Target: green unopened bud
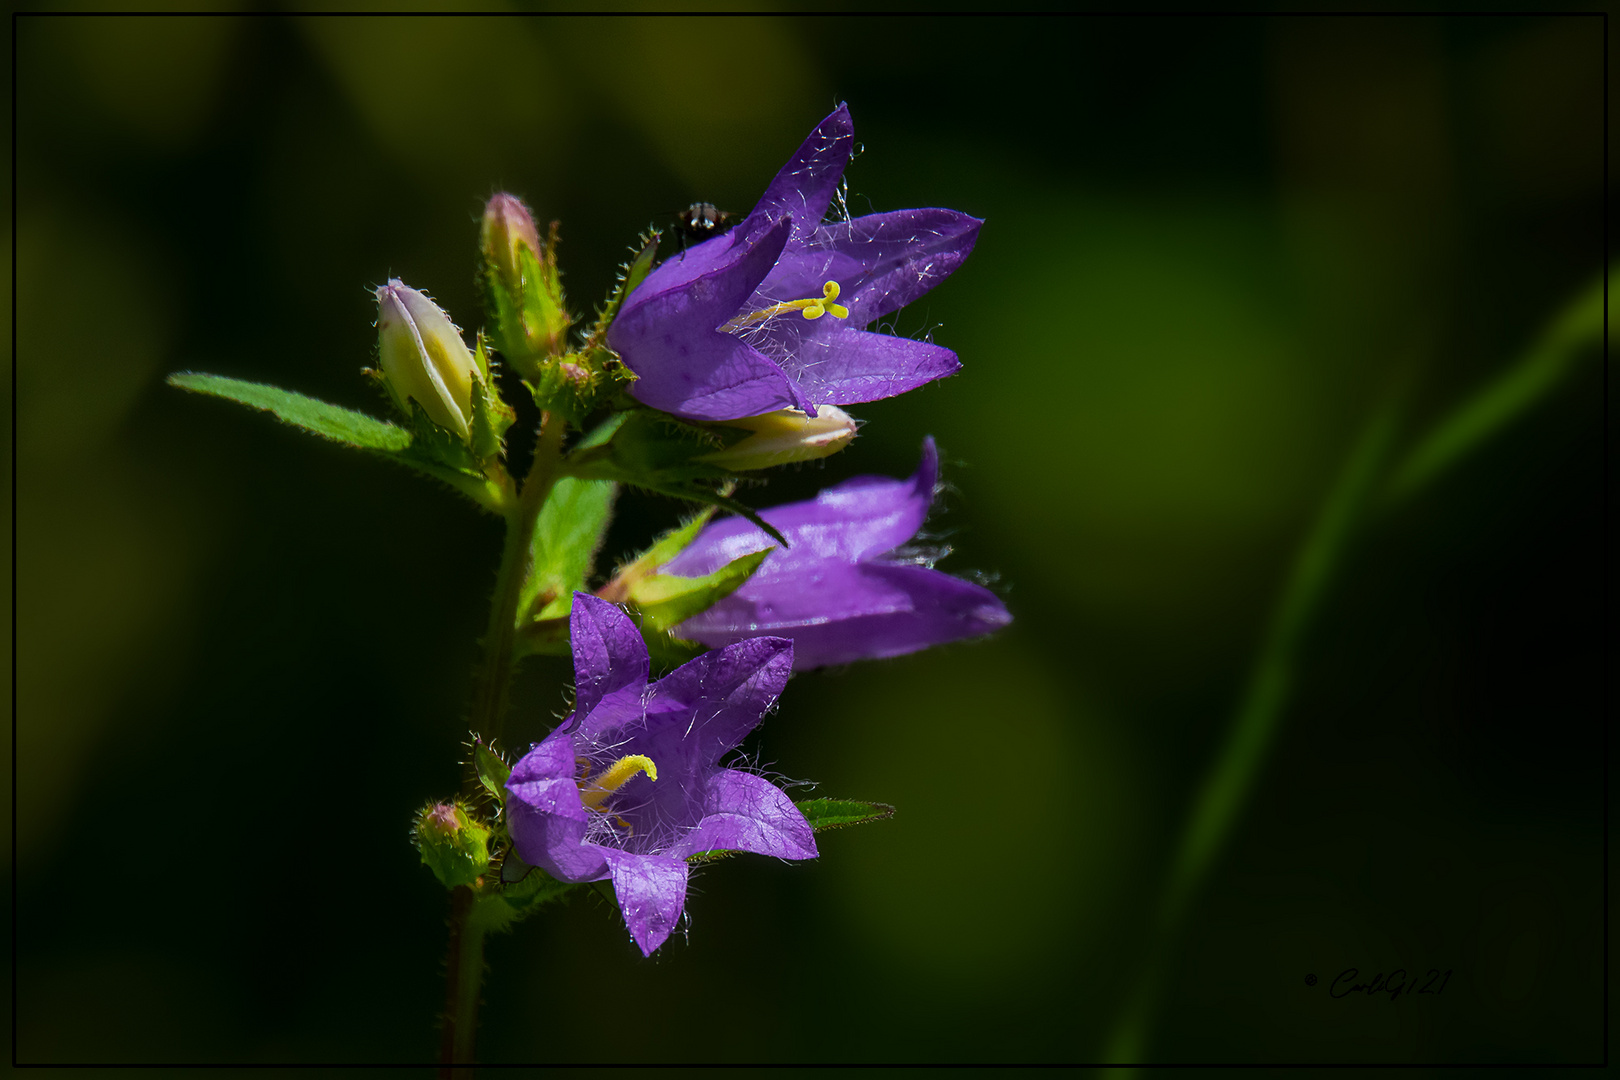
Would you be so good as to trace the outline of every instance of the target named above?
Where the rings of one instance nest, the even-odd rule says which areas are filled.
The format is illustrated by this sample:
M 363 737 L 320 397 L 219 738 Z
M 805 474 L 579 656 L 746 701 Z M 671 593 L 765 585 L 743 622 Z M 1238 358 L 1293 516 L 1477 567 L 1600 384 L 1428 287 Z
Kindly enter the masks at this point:
M 446 313 L 423 294 L 393 279 L 377 290 L 380 361 L 385 381 L 398 403 L 408 411 L 407 400 L 416 400 L 431 421 L 467 439 L 472 418 L 472 385 L 478 376 L 477 362 Z
M 555 255 L 555 222 L 550 244 L 542 244 L 530 211 L 514 196 L 500 192 L 488 201 L 481 225 L 481 244 L 485 274 L 501 350 L 520 369 L 531 375 L 540 359 L 563 352 L 570 321 L 566 313 Z
M 460 804 L 438 803 L 427 806 L 418 816 L 413 838 L 423 861 L 447 888 L 473 884 L 490 869 L 488 843 L 491 833 L 490 829 L 474 818 Z
M 490 265 L 513 291 L 520 291 L 523 275 L 520 245 L 526 246 L 530 253 L 539 256 L 543 250 L 532 215 L 520 200 L 508 194 L 500 193 L 492 197 L 486 207 L 481 225 L 481 244 L 484 256 Z
M 722 450 L 703 455 L 695 459 L 736 471 L 754 470 L 830 456 L 846 447 L 856 435 L 857 422 L 836 406 L 822 405 L 814 417 L 792 408 L 757 416 L 725 421 L 722 426 L 743 429 L 752 433 Z

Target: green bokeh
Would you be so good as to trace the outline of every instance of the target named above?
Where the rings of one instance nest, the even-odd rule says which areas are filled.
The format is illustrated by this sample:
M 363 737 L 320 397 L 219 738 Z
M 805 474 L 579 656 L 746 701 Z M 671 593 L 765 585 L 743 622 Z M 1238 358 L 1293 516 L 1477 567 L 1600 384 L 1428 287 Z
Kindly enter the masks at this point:
M 435 1053 L 445 899 L 407 840 L 414 811 L 451 793 L 500 529 L 445 489 L 160 381 L 188 368 L 266 382 L 383 415 L 358 369 L 373 362 L 372 287 L 393 275 L 431 292 L 465 328 L 477 325 L 476 220 L 485 197 L 506 188 L 563 223 L 561 260 L 576 313 L 599 301 L 637 232 L 699 199 L 740 211 L 834 101 L 849 100 L 862 150 L 848 173 L 851 213 L 941 204 L 987 219 L 975 254 L 953 278 L 892 321 L 960 352 L 960 376 L 853 412 L 868 422 L 851 450 L 743 494 L 766 506 L 860 473 L 907 474 L 927 433 L 941 442 L 950 489 L 929 527 L 950 571 L 988 575 L 1017 620 L 997 640 L 796 678 L 750 752 L 822 793 L 894 803 L 894 820 L 826 835 L 816 864 L 725 859 L 696 878 L 690 934 L 643 961 L 605 903 L 578 900 L 492 940 L 480 1054 L 488 1061 L 1080 1062 L 1099 1058 L 1154 942 L 1154 915 L 1187 810 L 1226 733 L 1296 549 L 1370 416 L 1400 395 L 1408 442 L 1525 353 L 1554 312 L 1601 273 L 1603 25 L 1599 18 L 859 19 L 19 18 L 17 32 L 16 372 L 18 1056 L 24 1062 L 423 1062 Z M 1601 370 L 1591 349 L 1533 409 L 1357 535 L 1305 633 L 1279 734 L 1244 813 L 1169 952 L 1147 1055 L 1158 1061 L 1594 1061 L 1601 1055 Z M 1344 968 L 1455 969 L 1440 998 L 1330 1001 L 1324 988 Z M 564 707 L 567 665 L 539 657 L 518 684 L 510 742 L 538 739 Z M 675 503 L 625 496 L 604 556 L 625 556 L 677 515 Z

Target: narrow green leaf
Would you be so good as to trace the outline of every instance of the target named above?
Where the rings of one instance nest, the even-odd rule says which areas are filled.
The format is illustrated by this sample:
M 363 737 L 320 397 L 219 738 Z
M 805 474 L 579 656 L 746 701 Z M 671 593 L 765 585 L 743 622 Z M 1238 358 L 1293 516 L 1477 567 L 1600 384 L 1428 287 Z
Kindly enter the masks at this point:
M 408 430 L 365 414 L 277 387 L 203 373 L 184 372 L 171 375 L 167 381 L 178 388 L 222 398 L 272 413 L 280 420 L 326 438 L 360 448 L 395 454 L 410 447 L 413 440 Z
M 818 798 L 795 803 L 813 829 L 818 832 L 825 830 L 892 818 L 896 812 L 895 808 L 886 804 L 849 800 Z
M 653 485 L 643 484 L 637 485 L 659 493 L 705 505 L 719 507 L 744 518 L 762 530 L 784 548 L 791 546 L 781 532 L 761 517 L 754 510 L 731 498 L 692 483 L 685 484 Z
M 518 612 L 522 623 L 566 616 L 571 609 L 573 592 L 584 589 L 610 518 L 617 485 L 609 481 L 565 477 L 558 480 L 541 510 L 531 547 L 531 570 L 520 591 Z
M 504 492 L 481 472 L 468 449 L 451 434 L 427 422 L 414 402 L 410 403 L 421 437 L 407 429 L 374 417 L 279 388 L 213 375 L 186 372 L 170 375 L 167 381 L 178 388 L 226 399 L 270 412 L 285 422 L 334 441 L 383 456 L 447 484 L 493 513 L 503 512 Z
M 672 631 L 675 626 L 704 611 L 739 588 L 775 548 L 774 547 L 745 555 L 702 577 L 693 578 L 661 574 L 654 574 L 637 580 L 630 591 L 630 599 L 641 611 L 644 629 L 659 632 Z

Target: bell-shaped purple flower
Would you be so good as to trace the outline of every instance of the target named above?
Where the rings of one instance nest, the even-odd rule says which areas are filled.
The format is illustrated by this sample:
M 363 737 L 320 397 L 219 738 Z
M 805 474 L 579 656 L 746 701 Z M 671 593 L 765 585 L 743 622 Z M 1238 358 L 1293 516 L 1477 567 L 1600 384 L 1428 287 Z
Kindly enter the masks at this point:
M 699 244 L 660 265 L 630 294 L 608 332 L 608 341 L 638 378 L 629 391 L 643 403 L 687 419 L 715 421 L 756 415 L 791 407 L 812 415 L 821 404 L 844 405 L 893 396 L 959 370 L 956 354 L 932 343 L 867 331 L 865 327 L 923 295 L 957 268 L 973 248 L 981 220 L 946 209 L 911 209 L 822 224 L 853 150 L 853 127 L 844 104 L 819 125 L 779 173 L 751 213 L 730 232 Z
M 630 619 L 614 605 L 588 594 L 576 593 L 570 620 L 576 679 L 574 714 L 516 764 L 507 780 L 509 829 L 518 856 L 564 882 L 610 879 L 631 936 L 647 956 L 657 949 L 674 929 L 683 910 L 688 880 L 688 857 L 710 851 L 747 851 L 790 859 L 814 858 L 817 852 L 810 824 L 783 792 L 761 776 L 718 766 L 719 759 L 739 744 L 774 703 L 791 672 L 793 644 L 781 638 L 760 637 L 704 655 L 649 685 L 649 656 L 642 637 Z
M 676 636 L 716 648 L 767 634 L 793 639 L 795 668 L 801 670 L 862 659 L 902 655 L 937 644 L 987 634 L 1008 624 L 1012 618 L 1000 600 L 985 588 L 917 563 L 898 549 L 917 534 L 932 503 L 938 478 L 938 454 L 931 438 L 924 441 L 922 461 L 912 478 L 858 477 L 822 491 L 814 500 L 764 509 L 759 515 L 782 533 L 791 546 L 773 551 L 742 586 L 707 610 L 673 628 Z M 773 546 L 775 541 L 743 518 L 729 518 L 707 526 L 662 572 L 678 576 L 701 577 L 743 555 Z

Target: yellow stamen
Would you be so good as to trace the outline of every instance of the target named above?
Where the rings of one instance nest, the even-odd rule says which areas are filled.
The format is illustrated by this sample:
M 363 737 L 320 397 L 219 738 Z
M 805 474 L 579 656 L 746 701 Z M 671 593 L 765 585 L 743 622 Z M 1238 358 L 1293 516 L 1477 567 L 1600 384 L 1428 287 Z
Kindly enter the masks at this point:
M 582 804 L 589 810 L 600 811 L 602 802 L 638 774 L 645 772 L 650 780 L 657 781 L 657 768 L 649 757 L 640 754 L 626 756 L 617 760 L 598 777 L 587 784 L 582 783 L 580 790 Z
M 835 318 L 844 319 L 850 315 L 847 307 L 833 302 L 840 296 L 841 288 L 837 282 L 830 280 L 824 283 L 822 296 L 818 298 L 808 298 L 775 304 L 768 308 L 732 319 L 721 327 L 722 331 L 734 330 L 775 317 L 790 311 L 798 310 L 806 320 L 816 319 L 830 312 Z

